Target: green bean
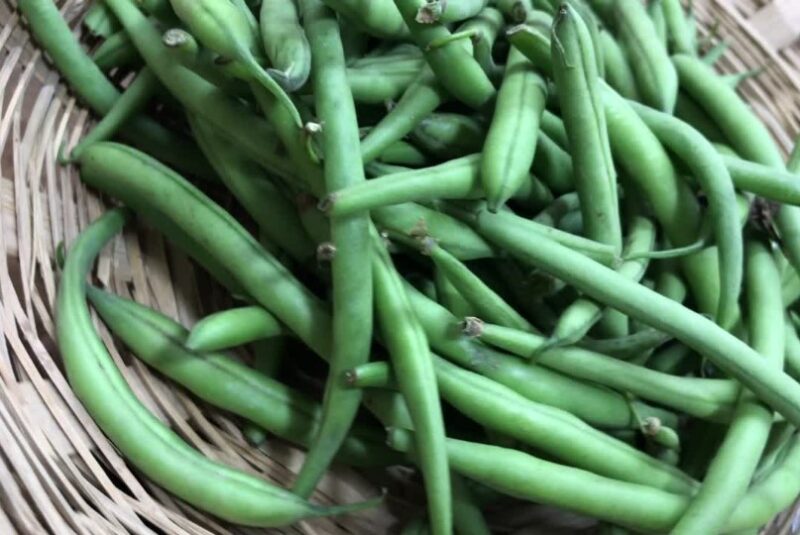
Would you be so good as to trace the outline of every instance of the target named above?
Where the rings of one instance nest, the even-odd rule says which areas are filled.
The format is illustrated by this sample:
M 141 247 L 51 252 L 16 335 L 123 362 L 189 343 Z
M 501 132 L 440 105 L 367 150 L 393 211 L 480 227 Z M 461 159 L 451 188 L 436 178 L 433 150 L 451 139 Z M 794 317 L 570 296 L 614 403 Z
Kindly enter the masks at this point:
M 498 324 L 527 331 L 533 329 L 532 325 L 498 295 L 467 267 L 438 245 L 434 239 L 426 238 L 422 241 L 422 251 L 433 260 L 438 270 L 441 270 L 458 291 L 478 312 L 481 317 Z
M 688 498 L 639 485 L 621 482 L 535 458 L 527 454 L 499 447 L 447 439 L 449 462 L 454 471 L 503 493 L 536 502 L 550 504 L 633 528 L 638 531 L 668 532 L 688 505 Z M 724 531 L 728 533 L 763 525 L 776 513 L 791 504 L 800 488 L 800 439 L 795 438 L 784 461 L 761 482 L 754 485 L 727 521 Z M 409 433 L 392 429 L 390 435 L 391 446 L 401 449 L 410 449 L 414 446 Z
M 706 357 L 722 370 L 730 374 L 791 422 L 800 424 L 800 386 L 784 373 L 771 367 L 760 366 L 757 355 L 751 348 L 704 317 L 659 294 L 621 276 L 614 271 L 543 236 L 533 248 L 526 244 L 523 230 L 496 223 L 487 211 L 474 213 L 474 226 L 487 238 L 533 265 L 558 277 L 595 299 L 651 326 L 674 336 Z
M 775 201 L 793 205 L 800 205 L 800 184 L 798 184 L 798 175 L 768 166 L 746 161 L 736 157 L 723 155 L 722 158 L 736 186 L 741 189 Z
M 545 225 L 553 227 L 557 226 L 558 221 L 568 213 L 579 210 L 579 199 L 576 192 L 571 192 L 563 195 L 557 198 L 547 207 L 534 217 L 533 221 Z
M 677 470 L 669 468 L 646 455 L 594 429 L 569 413 L 530 401 L 509 389 L 481 376 L 458 367 L 440 358 L 436 358 L 437 377 L 443 397 L 447 402 L 479 423 L 552 455 L 571 465 L 613 478 L 642 484 L 678 493 L 691 493 L 695 482 Z
M 675 117 L 689 124 L 703 134 L 709 141 L 720 142 L 724 141 L 725 137 L 719 128 L 703 109 L 690 97 L 683 91 L 679 91 L 678 98 L 674 112 Z
M 495 82 L 502 77 L 503 67 L 496 65 L 493 54 L 493 49 L 499 35 L 505 24 L 502 13 L 493 7 L 484 7 L 479 13 L 462 24 L 459 29 L 470 33 L 473 47 L 473 55 L 478 63 L 490 79 Z
M 508 19 L 512 22 L 521 23 L 525 21 L 528 15 L 528 12 L 533 9 L 532 0 L 491 0 L 492 4 Z
M 581 340 L 601 318 L 603 311 L 603 307 L 590 299 L 584 298 L 579 298 L 570 305 L 561 315 L 550 337 L 549 345 L 557 346 L 574 344 Z M 656 234 L 656 230 L 652 222 L 643 217 L 635 217 L 631 223 L 624 253 L 625 257 L 653 250 Z M 638 282 L 647 270 L 648 264 L 647 260 L 627 260 L 618 267 L 617 273 L 631 280 Z M 624 336 L 628 332 L 621 332 L 618 336 Z
M 198 43 L 191 34 L 180 28 L 172 28 L 163 33 L 162 38 L 163 43 L 182 65 L 190 69 L 214 85 L 231 95 L 242 97 L 250 97 L 250 90 L 245 82 L 228 76 L 223 69 L 216 65 L 208 51 L 201 51 Z
M 569 149 L 568 140 L 564 123 L 560 117 L 545 109 L 542 115 L 541 122 L 541 131 L 557 144 L 561 149 Z
M 709 50 L 701 57 L 701 61 L 706 64 L 710 66 L 714 66 L 722 57 L 729 48 L 731 44 L 725 40 L 720 41 Z M 685 54 L 689 52 L 687 52 L 679 52 Z
M 436 375 L 442 397 L 451 405 L 478 423 L 548 454 L 570 465 L 612 478 L 641 484 L 681 494 L 690 494 L 696 485 L 688 476 L 611 437 L 605 433 L 596 430 L 568 412 L 531 401 L 498 383 L 452 364 L 439 357 L 435 357 Z M 372 363 L 351 371 L 355 387 L 386 386 L 382 381 L 391 382 L 391 371 L 385 363 Z
M 533 11 L 523 23 L 511 28 L 505 33 L 510 44 L 518 49 L 538 68 L 543 70 L 545 74 L 551 74 L 552 69 L 551 52 L 549 33 L 553 20 L 551 16 L 540 11 Z
M 491 535 L 491 531 L 481 510 L 480 506 L 466 481 L 457 474 L 451 472 L 451 478 L 453 497 L 453 510 L 454 530 L 461 535 Z
M 254 422 L 267 431 L 296 444 L 306 446 L 312 443 L 321 422 L 321 407 L 303 394 L 222 354 L 186 348 L 181 344 L 189 333 L 185 328 L 164 315 L 136 303 L 90 287 L 88 297 L 109 328 L 143 361 L 208 403 Z M 340 454 L 342 460 L 363 466 L 379 466 L 398 461 L 397 457 L 383 447 L 381 434 L 364 427 L 355 427 L 343 444 Z
M 425 66 L 391 111 L 368 133 L 361 143 L 362 160 L 366 164 L 379 157 L 386 147 L 399 140 L 411 132 L 446 99 L 446 93 L 437 80 L 431 69 Z
M 362 389 L 369 388 L 376 388 L 397 390 L 397 381 L 390 365 L 385 361 L 367 363 L 347 371 L 345 374 L 345 380 L 349 387 Z
M 355 101 L 364 104 L 381 104 L 393 101 L 402 96 L 415 80 L 419 73 L 421 60 L 415 58 L 405 63 L 398 62 L 394 65 L 390 65 L 380 69 L 375 67 L 363 68 L 348 68 L 347 73 L 347 79 Z
M 300 115 L 291 99 L 287 96 L 283 89 L 258 62 L 255 55 L 259 49 L 258 36 L 258 27 L 252 14 L 247 7 L 243 7 L 236 2 L 216 2 L 212 0 L 169 0 L 178 17 L 201 43 L 227 60 L 231 60 L 244 69 L 248 77 L 258 82 L 278 100 L 291 114 L 298 128 L 302 126 Z
M 537 364 L 579 379 L 590 381 L 623 391 L 627 391 L 640 397 L 700 418 L 723 420 L 729 417 L 738 395 L 738 385 L 732 381 L 715 379 L 700 379 L 677 377 L 658 372 L 578 347 L 548 347 L 545 337 L 492 324 L 484 324 L 479 338 L 494 346 L 525 358 L 534 358 Z
M 114 16 L 102 2 L 92 4 L 84 16 L 82 23 L 93 35 L 107 38 L 119 30 L 119 24 Z
M 786 335 L 785 333 L 786 347 L 785 362 L 788 373 L 797 379 L 800 375 L 800 339 L 795 328 L 787 317 L 786 324 Z
M 453 113 L 434 113 L 421 121 L 411 133 L 411 139 L 418 146 L 432 155 L 445 161 L 464 156 L 480 151 L 486 137 L 486 127 L 479 121 L 471 117 Z
M 123 29 L 108 37 L 92 52 L 91 57 L 99 69 L 105 72 L 110 71 L 115 68 L 123 68 L 131 66 L 141 62 L 141 58 L 137 50 L 133 45 L 129 36 Z
M 505 204 L 528 178 L 528 173 L 534 159 L 541 115 L 544 109 L 547 91 L 546 83 L 535 71 L 527 58 L 512 46 L 509 53 L 502 85 L 499 91 L 491 124 L 488 131 L 483 149 L 481 168 L 481 179 L 490 210 L 496 211 Z
M 671 113 L 675 106 L 678 90 L 678 79 L 675 68 L 670 61 L 666 48 L 662 42 L 651 37 L 658 33 L 640 0 L 617 0 L 614 5 L 614 12 L 618 35 L 626 50 L 630 59 L 639 92 L 645 103 L 659 110 Z
M 668 31 L 667 22 L 662 7 L 662 0 L 650 0 L 647 4 L 647 12 L 655 30 L 655 38 L 666 48 L 668 45 Z
M 110 112 L 120 93 L 86 54 L 61 15 L 55 3 L 49 0 L 19 0 L 18 7 L 27 20 L 31 33 L 73 90 L 91 109 L 100 115 Z M 209 178 L 207 163 L 192 144 L 145 117 L 135 117 L 121 133 L 126 139 L 166 162 L 174 164 L 195 176 Z
M 372 219 L 379 228 L 413 238 L 428 237 L 434 238 L 441 247 L 460 260 L 465 261 L 491 257 L 495 256 L 496 252 L 489 244 L 468 225 L 444 213 L 413 203 L 394 205 L 376 209 L 371 212 Z
M 457 317 L 462 317 L 475 316 L 477 313 L 473 306 L 452 283 L 448 278 L 444 270 L 437 268 L 434 271 L 434 280 L 436 287 L 436 291 L 437 301 L 446 308 L 452 314 Z
M 502 211 L 489 216 L 500 225 L 512 225 L 522 230 L 530 237 L 526 240 L 531 246 L 540 236 L 557 242 L 599 262 L 610 265 L 615 265 L 619 260 L 610 246 L 593 241 L 574 234 L 570 234 L 548 226 L 529 220 L 506 211 Z M 462 220 L 471 223 L 471 212 L 448 205 L 445 210 Z
M 679 53 L 693 55 L 697 53 L 693 36 L 681 4 L 680 0 L 660 0 L 661 6 L 668 31 L 668 38 L 670 49 L 673 53 Z
M 277 80 L 287 92 L 294 92 L 301 88 L 307 82 L 311 68 L 311 54 L 309 44 L 299 19 L 297 0 L 262 0 L 259 17 L 261 38 L 266 55 L 272 67 L 266 71 Z
M 442 0 L 426 0 L 418 10 L 415 18 L 417 22 L 425 24 L 430 24 L 438 22 L 442 24 L 456 22 L 472 18 L 479 14 L 486 6 L 489 0 L 458 0 L 454 1 Z
M 631 103 L 638 114 L 666 147 L 677 155 L 689 168 L 708 198 L 711 223 L 719 254 L 719 268 L 720 288 L 719 301 L 715 317 L 719 324 L 727 328 L 733 326 L 743 277 L 744 249 L 733 182 L 723 160 L 717 153 L 714 148 L 700 133 L 681 121 L 669 115 L 655 111 L 635 103 Z
M 639 484 L 627 483 L 596 475 L 580 469 L 563 466 L 515 450 L 447 438 L 447 452 L 451 468 L 459 474 L 511 496 L 544 504 L 552 505 L 640 530 L 652 532 L 665 532 L 685 506 L 686 498 Z M 389 435 L 390 446 L 414 455 L 412 433 L 390 428 Z
M 429 299 L 410 285 L 406 285 L 408 295 L 433 349 L 461 366 L 481 374 L 513 390 L 527 399 L 564 410 L 595 426 L 614 428 L 627 428 L 638 425 L 627 399 L 616 392 L 574 379 L 539 366 L 526 363 L 461 334 L 459 325 L 460 321 L 439 304 Z M 637 412 L 660 416 L 663 422 L 669 420 L 669 414 L 634 402 Z
M 325 4 L 368 34 L 377 37 L 391 39 L 403 39 L 408 37 L 408 29 L 400 13 L 392 0 L 325 0 Z
M 602 52 L 606 74 L 605 78 L 609 85 L 615 89 L 619 94 L 628 99 L 638 99 L 638 92 L 635 79 L 632 68 L 622 48 L 609 32 L 605 31 L 601 31 L 599 37 L 599 41 L 601 48 L 598 53 Z
M 177 58 L 168 53 L 159 33 L 129 0 L 105 0 L 115 13 L 149 66 L 167 89 L 192 113 L 202 117 L 215 126 L 257 162 L 282 177 L 292 176 L 291 166 L 278 152 L 272 130 L 265 121 L 257 117 L 243 104 L 230 98 L 219 89 L 189 69 L 181 65 Z
M 575 190 L 573 162 L 571 156 L 543 130 L 539 133 L 535 155 L 532 167 L 533 173 L 544 181 L 553 192 L 561 194 Z
M 122 126 L 132 118 L 140 114 L 148 103 L 158 88 L 158 80 L 149 69 L 145 68 L 139 72 L 137 77 L 123 93 L 108 112 L 92 130 L 70 153 L 70 161 L 77 159 L 85 148 L 94 143 L 116 137 Z
M 736 93 L 721 80 L 711 68 L 696 58 L 685 55 L 675 55 L 673 60 L 680 77 L 681 87 L 690 94 L 715 121 L 735 150 L 745 159 L 777 168 L 783 168 L 783 160 L 768 131 Z
M 231 142 L 220 135 L 203 120 L 189 113 L 189 121 L 196 138 L 225 185 L 242 205 L 250 216 L 255 220 L 270 243 L 274 243 L 296 261 L 302 263 L 307 261 L 314 255 L 314 244 L 306 233 L 294 207 L 270 180 L 261 167 L 239 152 Z
M 374 179 L 328 196 L 323 202 L 323 208 L 334 217 L 338 217 L 395 204 L 410 202 L 421 202 L 439 199 L 479 198 L 484 196 L 480 181 L 480 168 L 481 154 L 475 154 L 423 169 L 397 173 Z M 552 196 L 539 181 L 529 175 L 528 179 L 515 195 L 533 209 L 540 208 L 552 200 Z
M 577 344 L 582 348 L 598 353 L 609 355 L 621 359 L 626 360 L 640 356 L 640 354 L 650 352 L 672 339 L 670 336 L 658 330 L 648 328 L 626 336 L 616 338 L 593 340 L 586 339 Z
M 760 403 L 754 395 L 747 391 L 742 391 L 730 428 L 709 467 L 704 482 L 672 532 L 676 534 L 713 533 L 720 530 L 746 493 L 768 439 L 773 418 L 772 411 Z M 779 273 L 767 247 L 755 241 L 749 241 L 747 253 L 747 293 L 749 308 L 749 334 L 753 349 L 761 354 L 767 367 L 780 370 L 785 352 L 783 314 Z
M 400 166 L 413 167 L 422 167 L 428 164 L 428 156 L 414 145 L 404 141 L 398 141 L 391 145 L 381 154 L 380 159 L 381 163 Z
M 329 373 L 324 396 L 322 423 L 291 490 L 301 496 L 309 496 L 324 474 L 354 421 L 361 401 L 361 394 L 348 389 L 341 384 L 342 374 L 348 369 L 368 361 L 371 347 L 373 294 L 370 262 L 371 246 L 369 241 L 370 223 L 368 214 L 331 218 L 331 242 L 336 251 L 332 261 L 333 312 L 332 323 L 332 348 Z M 303 18 L 313 56 L 312 71 L 316 109 L 323 126 L 323 148 L 326 191 L 330 194 L 365 180 L 359 149 L 359 134 L 354 102 L 348 88 L 345 59 L 337 20 L 334 13 L 318 0 L 302 0 Z
M 94 329 L 86 302 L 86 276 L 100 250 L 122 227 L 125 221 L 125 213 L 114 209 L 89 227 L 73 246 L 64 266 L 57 303 L 58 315 L 58 341 L 71 385 L 86 409 L 125 457 L 155 483 L 192 505 L 226 520 L 244 525 L 270 527 L 290 524 L 304 518 L 344 513 L 373 506 L 375 502 L 328 508 L 312 505 L 286 491 L 257 478 L 209 460 L 183 441 L 140 403 L 124 380 Z
M 602 108 L 595 55 L 587 27 L 575 10 L 564 4 L 554 21 L 552 46 L 554 74 L 570 146 L 574 148 L 572 155 L 575 168 L 575 183 L 581 202 L 581 211 L 587 236 L 593 240 L 613 246 L 617 250 L 621 249 L 621 232 L 616 187 L 616 173 L 612 159 L 605 118 Z
M 151 158 L 128 147 L 111 143 L 99 143 L 87 148 L 81 159 L 81 178 L 87 183 L 121 200 L 127 205 L 147 216 L 158 215 L 154 222 L 159 228 L 168 223 L 203 245 L 208 254 L 222 262 L 229 271 L 231 279 L 239 283 L 252 298 L 273 314 L 311 348 L 324 357 L 330 354 L 330 319 L 321 301 L 303 286 L 278 262 L 261 247 L 259 243 L 226 212 L 178 175 Z M 268 286 L 264 285 L 265 280 L 271 281 Z
M 426 61 L 435 74 L 440 83 L 457 99 L 474 108 L 480 108 L 487 104 L 495 95 L 495 90 L 491 82 L 468 50 L 458 41 L 446 42 L 452 35 L 445 26 L 437 23 L 431 24 L 422 24 L 416 20 L 417 11 L 422 5 L 424 0 L 394 0 L 396 5 L 410 30 L 412 38 L 423 51 Z
M 218 312 L 205 317 L 194 326 L 185 343 L 186 347 L 192 351 L 209 352 L 224 350 L 247 344 L 252 342 L 286 334 L 285 328 L 268 312 L 261 307 L 251 306 Z
M 424 480 L 433 533 L 443 535 L 451 533 L 452 521 L 451 487 L 444 444 L 445 434 L 442 412 L 432 359 L 425 333 L 411 306 L 401 279 L 379 238 L 375 236 L 372 241 L 376 246 L 373 263 L 375 286 L 375 306 L 383 340 L 387 345 L 400 389 L 407 404 L 416 433 L 415 441 Z

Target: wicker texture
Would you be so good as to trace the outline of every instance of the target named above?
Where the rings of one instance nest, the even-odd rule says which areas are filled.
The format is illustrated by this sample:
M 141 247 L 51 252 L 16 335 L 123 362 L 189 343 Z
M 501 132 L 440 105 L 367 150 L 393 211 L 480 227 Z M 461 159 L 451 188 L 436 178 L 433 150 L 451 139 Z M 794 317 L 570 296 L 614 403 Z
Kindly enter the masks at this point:
M 57 282 L 54 253 L 59 242 L 71 243 L 81 228 L 103 211 L 101 201 L 80 183 L 75 170 L 55 164 L 59 146 L 74 144 L 89 127 L 90 117 L 71 96 L 31 42 L 15 9 L 15 0 L 0 0 L 0 248 L 6 253 L 0 256 L 0 534 L 26 533 L 244 533 L 257 531 L 229 527 L 180 503 L 139 476 L 123 460 L 85 412 L 68 386 L 54 341 L 54 304 Z M 730 73 L 761 66 L 767 70 L 742 85 L 741 91 L 767 123 L 782 147 L 788 149 L 800 126 L 800 43 L 775 51 L 759 28 L 748 22 L 765 4 L 755 0 L 694 0 L 694 5 L 704 35 L 718 23 L 718 34 L 732 44 L 719 66 Z M 236 422 L 190 398 L 117 349 L 106 330 L 100 329 L 125 377 L 141 400 L 205 455 L 260 474 L 284 486 L 291 482 L 302 461 L 302 452 L 273 439 L 258 450 L 247 445 Z M 157 308 L 189 325 L 211 304 L 225 302 L 205 277 L 194 271 L 189 261 L 152 231 L 143 228 L 119 238 L 102 256 L 95 272 L 99 280 L 116 292 Z M 583 533 L 592 523 L 542 507 L 506 511 L 492 519 L 494 526 L 516 533 Z M 307 522 L 279 533 L 386 533 L 404 508 L 397 500 L 382 508 L 357 516 Z M 376 484 L 348 469 L 336 469 L 324 481 L 313 499 L 322 503 L 355 501 L 376 494 Z M 57 1 L 76 32 L 86 6 L 82 1 Z M 779 517 L 768 533 L 789 533 L 793 513 Z M 799 10 L 798 0 L 789 0 Z

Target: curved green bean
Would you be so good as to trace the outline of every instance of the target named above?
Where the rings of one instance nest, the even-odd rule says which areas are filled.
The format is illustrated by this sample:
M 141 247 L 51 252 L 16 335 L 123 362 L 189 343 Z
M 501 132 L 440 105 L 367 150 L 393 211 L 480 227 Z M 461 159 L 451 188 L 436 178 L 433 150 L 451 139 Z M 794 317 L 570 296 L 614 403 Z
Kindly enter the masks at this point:
M 59 319 L 57 329 L 59 347 L 64 358 L 70 384 L 87 410 L 125 457 L 155 483 L 189 503 L 218 517 L 244 525 L 269 527 L 286 525 L 305 518 L 344 513 L 373 506 L 375 502 L 328 508 L 313 505 L 284 490 L 252 476 L 206 459 L 154 416 L 140 403 L 124 380 L 95 330 L 86 303 L 86 277 L 99 251 L 122 227 L 125 221 L 124 211 L 113 210 L 97 221 L 84 232 L 73 246 L 66 260 L 59 289 L 57 304 Z
M 731 327 L 737 315 L 737 306 L 742 283 L 744 266 L 744 249 L 738 210 L 733 181 L 722 159 L 703 135 L 681 121 L 669 115 L 647 108 L 636 103 L 631 103 L 635 110 L 666 147 L 676 154 L 689 168 L 708 198 L 711 223 L 718 248 L 720 288 L 719 301 L 715 317 L 718 323 L 726 328 Z
M 189 332 L 174 320 L 139 304 L 91 287 L 88 291 L 90 301 L 111 330 L 143 361 L 209 403 L 258 424 L 261 428 L 293 443 L 306 446 L 312 443 L 321 422 L 321 407 L 303 394 L 222 354 L 186 348 L 182 343 Z M 343 442 L 339 458 L 344 461 L 364 466 L 380 466 L 397 462 L 398 457 L 383 447 L 381 432 L 357 425 Z

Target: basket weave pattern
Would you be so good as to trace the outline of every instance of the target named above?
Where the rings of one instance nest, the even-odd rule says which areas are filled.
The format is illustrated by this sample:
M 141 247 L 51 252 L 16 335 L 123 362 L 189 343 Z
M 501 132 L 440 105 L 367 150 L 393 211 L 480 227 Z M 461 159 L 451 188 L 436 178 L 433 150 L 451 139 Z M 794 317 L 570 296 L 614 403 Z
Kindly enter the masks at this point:
M 0 0 L 0 247 L 4 252 L 0 257 L 0 533 L 254 533 L 258 531 L 227 526 L 173 499 L 130 469 L 86 413 L 68 386 L 55 344 L 54 307 L 57 284 L 55 249 L 61 241 L 69 245 L 85 225 L 103 212 L 103 202 L 81 184 L 74 168 L 59 166 L 55 160 L 61 145 L 73 146 L 90 126 L 91 117 L 66 89 L 31 41 L 15 7 L 16 0 Z M 763 119 L 783 148 L 788 149 L 800 127 L 800 43 L 775 51 L 764 30 L 747 22 L 765 3 L 758 0 L 694 0 L 694 7 L 704 36 L 713 28 L 732 45 L 718 65 L 728 73 L 763 67 L 766 71 L 742 84 L 741 91 Z M 100 330 L 125 378 L 139 398 L 188 442 L 211 458 L 263 475 L 280 485 L 289 485 L 302 462 L 302 452 L 273 439 L 257 450 L 246 443 L 236 422 L 198 402 L 166 382 L 116 347 L 106 330 Z M 127 232 L 102 254 L 94 275 L 113 291 L 154 307 L 190 326 L 203 312 L 203 306 L 223 299 L 183 255 L 169 246 L 153 231 L 142 229 Z M 403 504 L 390 503 L 385 507 L 356 516 L 311 521 L 276 533 L 383 533 L 391 529 Z M 575 533 L 592 524 L 539 509 L 505 513 L 494 525 L 516 533 Z M 321 503 L 348 502 L 375 495 L 377 487 L 360 474 L 338 468 L 325 479 L 313 499 Z M 77 33 L 87 2 L 57 0 L 62 11 Z M 773 534 L 789 533 L 793 514 L 782 514 L 766 532 Z M 789 0 L 798 10 L 800 1 Z M 539 525 L 536 531 L 522 526 Z

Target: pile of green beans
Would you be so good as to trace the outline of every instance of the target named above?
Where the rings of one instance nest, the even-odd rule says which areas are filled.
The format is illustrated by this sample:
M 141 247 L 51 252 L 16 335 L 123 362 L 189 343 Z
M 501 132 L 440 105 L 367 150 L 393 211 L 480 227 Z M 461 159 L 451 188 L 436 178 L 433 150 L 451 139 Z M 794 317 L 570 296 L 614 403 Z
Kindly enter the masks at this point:
M 326 508 L 307 501 L 333 462 L 352 466 L 381 481 L 399 465 L 417 469 L 425 507 L 397 520 L 404 533 L 484 535 L 504 528 L 501 503 L 533 502 L 592 517 L 609 531 L 702 534 L 755 532 L 800 495 L 800 310 L 800 147 L 787 158 L 736 89 L 759 70 L 723 75 L 713 69 L 724 43 L 701 56 L 693 16 L 678 0 L 320 0 L 95 0 L 82 21 L 95 49 L 82 46 L 52 0 L 17 1 L 35 39 L 75 93 L 101 120 L 76 147 L 62 147 L 61 164 L 78 166 L 83 183 L 122 207 L 110 209 L 67 245 L 57 302 L 57 338 L 71 386 L 99 427 L 142 475 L 193 506 L 232 524 L 273 528 L 320 516 L 355 513 L 394 496 Z M 148 411 L 125 382 L 91 320 L 90 305 L 120 343 L 152 369 L 241 424 L 243 436 L 256 445 L 272 435 L 307 451 L 303 466 L 287 490 L 204 457 Z M 92 265 L 106 243 L 139 219 L 158 230 L 229 293 L 227 302 L 204 303 L 202 320 L 185 326 L 154 310 L 89 284 Z

